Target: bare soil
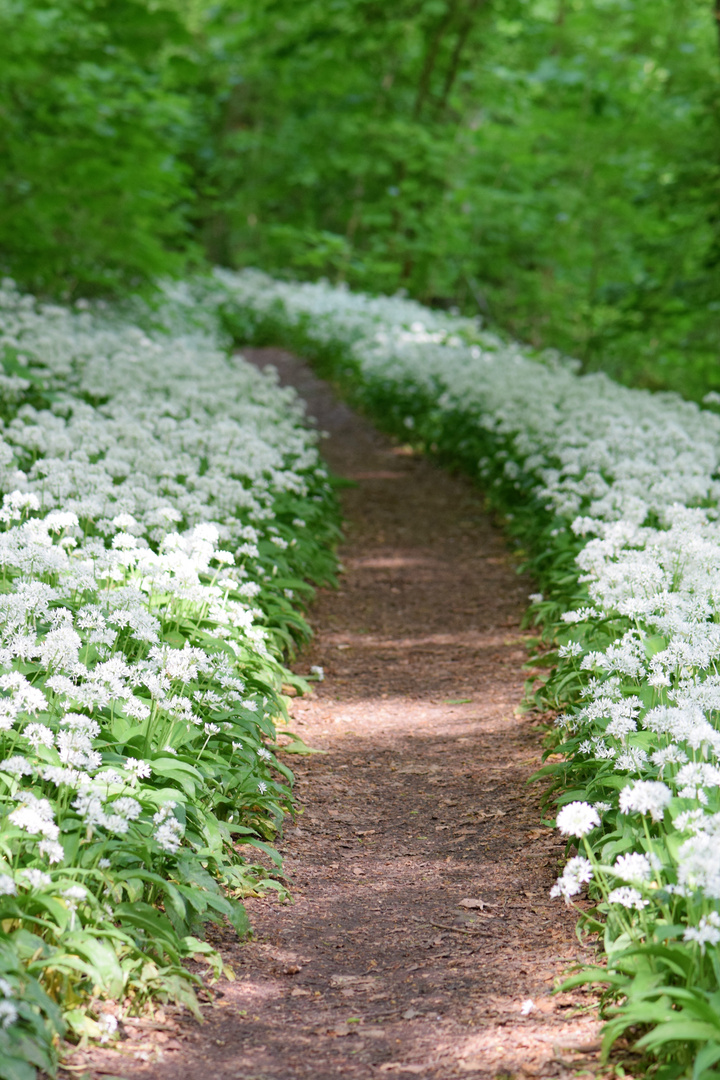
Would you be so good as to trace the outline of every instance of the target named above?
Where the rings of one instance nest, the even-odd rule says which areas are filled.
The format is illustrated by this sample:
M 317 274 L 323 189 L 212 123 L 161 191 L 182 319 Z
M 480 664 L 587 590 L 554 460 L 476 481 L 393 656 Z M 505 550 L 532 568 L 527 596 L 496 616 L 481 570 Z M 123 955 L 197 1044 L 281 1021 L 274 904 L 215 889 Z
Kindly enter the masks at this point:
M 74 1076 L 185 1080 L 205 1077 L 252 1080 L 357 1080 L 396 1075 L 448 1080 L 452 1077 L 568 1077 L 597 1072 L 599 1043 L 594 998 L 582 992 L 552 996 L 553 988 L 574 960 L 588 958 L 575 939 L 575 915 L 547 897 L 564 851 L 551 829 L 541 826 L 540 789 L 525 782 L 540 764 L 542 732 L 535 717 L 521 712 L 526 648 L 520 621 L 532 583 L 519 575 L 503 537 L 484 510 L 482 494 L 464 479 L 453 476 L 386 438 L 342 404 L 305 364 L 278 350 L 246 350 L 252 362 L 277 366 L 283 382 L 294 384 L 329 437 L 322 450 L 333 471 L 357 483 L 342 492 L 347 534 L 340 554 L 345 568 L 339 591 L 321 589 L 309 615 L 316 635 L 296 666 L 300 673 L 321 664 L 326 676 L 312 696 L 293 700 L 294 730 L 325 755 L 286 758 L 296 772 L 300 814 L 281 842 L 292 903 L 254 898 L 247 903 L 256 936 L 246 945 L 221 931 L 217 939 L 238 979 L 220 984 L 203 1024 L 167 1009 L 152 1021 L 127 1024 L 116 1050 L 77 1052 L 70 1061 Z

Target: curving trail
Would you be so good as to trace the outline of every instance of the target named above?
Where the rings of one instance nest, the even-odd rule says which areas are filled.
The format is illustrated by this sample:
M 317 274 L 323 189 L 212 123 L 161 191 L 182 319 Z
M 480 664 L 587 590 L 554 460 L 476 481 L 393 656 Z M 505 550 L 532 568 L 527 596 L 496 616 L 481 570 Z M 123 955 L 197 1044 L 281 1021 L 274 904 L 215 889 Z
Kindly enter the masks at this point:
M 255 899 L 247 903 L 257 937 L 241 948 L 227 935 L 223 948 L 238 980 L 225 984 L 203 1027 L 169 1012 L 153 1025 L 130 1025 L 119 1050 L 74 1055 L 87 1077 L 109 1075 L 164 1080 L 207 1078 L 258 1080 L 368 1080 L 375 1077 L 569 1077 L 598 1070 L 598 1025 L 591 994 L 549 996 L 554 983 L 580 951 L 574 935 L 574 915 L 547 897 L 563 847 L 540 822 L 539 792 L 524 783 L 540 762 L 540 735 L 531 718 L 520 716 L 525 651 L 519 624 L 530 585 L 516 574 L 502 538 L 483 510 L 480 492 L 393 444 L 340 404 L 305 365 L 280 350 L 245 350 L 252 362 L 277 365 L 283 381 L 295 385 L 330 438 L 323 447 L 333 471 L 358 483 L 342 492 L 347 525 L 342 557 L 346 570 L 339 592 L 322 590 L 310 615 L 316 635 L 297 670 L 320 663 L 327 676 L 312 697 L 294 701 L 294 730 L 328 755 L 288 759 L 295 771 L 302 814 L 282 845 L 294 905 Z M 525 1016 L 521 1007 L 528 998 L 535 1004 Z M 468 898 L 484 905 L 459 906 Z

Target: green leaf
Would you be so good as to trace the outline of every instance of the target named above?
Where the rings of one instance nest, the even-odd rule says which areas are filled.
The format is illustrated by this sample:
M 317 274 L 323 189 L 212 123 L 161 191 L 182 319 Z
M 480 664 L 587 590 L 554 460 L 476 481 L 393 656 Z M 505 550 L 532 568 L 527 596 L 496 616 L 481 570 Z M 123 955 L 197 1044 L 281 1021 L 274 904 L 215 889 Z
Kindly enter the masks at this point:
M 63 946 L 74 950 L 91 964 L 97 982 L 108 995 L 113 998 L 120 998 L 125 988 L 125 977 L 114 949 L 111 944 L 88 933 L 83 932 L 66 935 L 63 941 Z
M 700 1049 L 695 1058 L 693 1064 L 692 1080 L 703 1080 L 703 1074 L 720 1060 L 720 1044 L 716 1041 L 709 1041 L 707 1045 Z
M 35 1080 L 37 1075 L 36 1070 L 30 1063 L 19 1058 L 4 1055 L 0 1060 L 0 1076 L 1 1080 Z
M 711 1024 L 703 1021 L 687 1020 L 670 1020 L 664 1019 L 664 1022 L 642 1037 L 636 1044 L 637 1048 L 649 1049 L 654 1051 L 660 1048 L 676 1042 L 691 1042 L 717 1040 L 720 1036 L 720 1024 Z

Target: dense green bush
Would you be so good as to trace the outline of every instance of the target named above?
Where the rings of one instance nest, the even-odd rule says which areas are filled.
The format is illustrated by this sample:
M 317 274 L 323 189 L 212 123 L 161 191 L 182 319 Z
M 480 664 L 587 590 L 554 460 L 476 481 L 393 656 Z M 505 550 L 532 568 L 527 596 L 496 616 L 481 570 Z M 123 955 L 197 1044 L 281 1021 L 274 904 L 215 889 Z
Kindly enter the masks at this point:
M 173 8 L 126 0 L 45 0 L 1 0 L 0 11 L 0 258 L 6 270 L 43 293 L 114 291 L 182 267 L 190 246 L 188 210 L 193 198 L 189 166 L 181 159 L 193 140 L 194 115 L 190 96 L 173 88 L 173 71 L 189 41 L 188 31 Z

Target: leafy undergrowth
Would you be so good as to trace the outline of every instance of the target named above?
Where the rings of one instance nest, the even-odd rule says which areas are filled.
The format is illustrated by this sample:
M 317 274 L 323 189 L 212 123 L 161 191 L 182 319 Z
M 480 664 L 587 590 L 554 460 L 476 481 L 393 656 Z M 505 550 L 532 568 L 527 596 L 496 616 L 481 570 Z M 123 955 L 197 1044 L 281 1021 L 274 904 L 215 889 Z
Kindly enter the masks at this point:
M 191 302 L 218 313 L 237 341 L 282 343 L 310 358 L 352 401 L 388 430 L 478 479 L 504 520 L 543 592 L 533 595 L 530 615 L 554 650 L 550 675 L 536 694 L 538 703 L 559 713 L 542 775 L 571 857 L 553 893 L 570 904 L 587 886 L 595 907 L 581 914 L 582 930 L 603 936 L 607 966 L 585 969 L 572 980 L 602 983 L 606 989 L 605 1053 L 623 1035 L 648 1054 L 655 1076 L 710 1080 L 720 1062 L 720 563 L 720 418 L 674 395 L 624 389 L 603 375 L 578 376 L 576 365 L 552 353 L 537 354 L 483 332 L 474 322 L 445 316 L 399 298 L 372 298 L 327 286 L 280 283 L 255 272 L 220 272 L 193 285 Z
M 241 898 L 251 892 L 283 887 L 258 861 L 257 849 L 280 865 L 272 843 L 292 802 L 292 773 L 277 757 L 277 721 L 287 721 L 283 684 L 303 687 L 282 661 L 309 632 L 302 613 L 315 583 L 333 581 L 338 518 L 334 494 L 295 395 L 229 353 L 220 332 L 168 300 L 151 312 L 137 304 L 135 321 L 104 306 L 70 309 L 37 303 L 5 282 L 0 293 L 0 488 L 4 493 L 0 529 L 0 1078 L 31 1080 L 37 1068 L 54 1073 L 59 1037 L 112 1039 L 119 1011 L 142 1009 L 148 1002 L 172 1000 L 198 1012 L 189 957 L 202 958 L 220 975 L 224 963 L 202 934 L 206 922 L 229 920 L 241 936 L 250 928 Z

